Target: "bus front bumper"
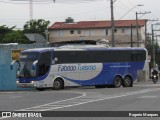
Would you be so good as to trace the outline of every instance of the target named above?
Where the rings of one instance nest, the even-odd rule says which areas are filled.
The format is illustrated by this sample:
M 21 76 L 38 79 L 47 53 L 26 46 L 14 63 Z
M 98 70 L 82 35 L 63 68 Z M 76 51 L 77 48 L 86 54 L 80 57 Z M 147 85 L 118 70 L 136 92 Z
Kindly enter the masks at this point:
M 32 81 L 29 83 L 19 83 L 19 81 L 16 82 L 17 86 L 17 87 L 24 88 L 36 88 L 36 83 L 33 81 Z

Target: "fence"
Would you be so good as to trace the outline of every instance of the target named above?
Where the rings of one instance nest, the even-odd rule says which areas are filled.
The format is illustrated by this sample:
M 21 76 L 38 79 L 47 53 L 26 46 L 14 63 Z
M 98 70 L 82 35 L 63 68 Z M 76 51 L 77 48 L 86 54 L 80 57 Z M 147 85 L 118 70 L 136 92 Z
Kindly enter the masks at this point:
M 16 66 L 13 67 L 13 70 L 11 70 L 11 64 L 12 60 L 11 53 L 12 50 L 21 49 L 38 48 L 43 47 L 47 47 L 50 45 L 46 44 L 22 44 L 18 45 L 14 44 L 16 45 L 10 44 L 3 44 L 5 45 L 0 45 L 0 90 L 29 90 L 25 88 L 26 89 L 21 88 L 17 88 L 16 83 Z

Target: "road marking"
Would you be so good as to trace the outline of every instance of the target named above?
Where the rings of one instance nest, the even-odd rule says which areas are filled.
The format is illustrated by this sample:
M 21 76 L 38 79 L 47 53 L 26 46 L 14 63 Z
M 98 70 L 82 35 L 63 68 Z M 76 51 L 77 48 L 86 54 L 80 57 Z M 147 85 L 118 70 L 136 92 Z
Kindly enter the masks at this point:
M 146 98 L 144 99 L 149 98 L 159 98 L 159 96 L 142 96 L 137 98 Z
M 80 105 L 93 102 L 99 101 L 112 99 L 117 98 L 133 95 L 142 94 L 140 93 L 145 93 L 149 92 L 156 91 L 160 90 L 160 88 L 155 88 L 153 89 L 147 89 L 141 90 L 130 92 L 123 93 L 119 94 L 109 95 L 102 95 L 104 94 L 90 92 L 86 93 L 81 93 L 82 95 L 80 96 L 68 99 L 55 102 L 45 104 L 33 107 L 17 110 L 14 111 L 45 111 L 54 110 L 62 108 L 71 107 Z M 0 119 L 7 119 L 1 117 Z M 80 93 L 79 91 L 78 93 Z
M 98 93 L 96 94 L 92 92 L 92 93 L 90 92 L 86 93 L 82 93 L 82 95 L 77 97 L 68 99 L 55 102 L 51 103 L 49 103 L 33 107 L 17 110 L 15 111 L 45 111 L 54 110 L 62 108 L 71 107 L 80 105 L 93 102 L 99 101 L 112 99 L 117 98 L 133 95 L 137 95 L 138 94 L 150 92 L 160 90 L 160 88 L 156 88 L 152 89 L 147 89 L 136 91 L 123 93 L 119 94 L 111 95 L 105 95 Z
M 10 96 L 9 98 L 11 99 L 20 98 L 23 96 Z
M 75 92 L 78 93 L 83 94 L 80 96 L 72 98 L 59 101 L 54 102 L 41 105 L 33 107 L 23 109 L 17 110 L 14 111 L 46 111 L 51 109 L 52 108 L 57 109 L 58 108 L 62 108 L 60 107 L 64 108 L 62 106 L 66 106 L 64 105 L 63 104 L 63 103 L 67 102 L 65 103 L 69 102 L 69 104 L 72 104 L 73 103 L 72 100 L 81 98 L 82 97 L 86 96 L 86 93 Z M 62 104 L 60 104 L 58 103 L 62 103 Z M 59 104 L 60 106 L 57 106 Z M 46 107 L 47 106 L 49 107 Z

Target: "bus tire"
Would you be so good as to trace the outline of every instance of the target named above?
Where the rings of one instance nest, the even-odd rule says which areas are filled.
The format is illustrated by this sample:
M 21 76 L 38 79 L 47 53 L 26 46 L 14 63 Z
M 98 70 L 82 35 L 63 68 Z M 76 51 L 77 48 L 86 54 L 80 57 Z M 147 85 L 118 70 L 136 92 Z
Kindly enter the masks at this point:
M 132 87 L 133 86 L 132 83 L 132 78 L 128 76 L 125 76 L 123 82 L 123 87 Z
M 122 83 L 122 78 L 119 76 L 115 76 L 114 81 L 113 79 L 113 84 L 114 88 L 118 88 L 121 87 Z
M 64 88 L 64 85 L 63 80 L 62 80 L 58 78 L 58 79 L 55 80 L 53 84 L 53 89 L 55 90 L 59 90 Z

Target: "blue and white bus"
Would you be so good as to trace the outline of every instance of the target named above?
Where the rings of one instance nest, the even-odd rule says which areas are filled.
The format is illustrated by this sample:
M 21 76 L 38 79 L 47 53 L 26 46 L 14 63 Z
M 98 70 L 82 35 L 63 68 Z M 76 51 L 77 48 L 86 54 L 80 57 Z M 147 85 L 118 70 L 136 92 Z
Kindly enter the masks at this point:
M 117 88 L 121 86 L 126 87 L 132 87 L 134 82 L 137 78 L 137 70 L 144 70 L 145 66 L 148 62 L 146 58 L 147 58 L 147 52 L 145 48 L 117 48 L 95 47 L 89 47 L 85 47 L 67 48 L 68 47 L 54 48 L 48 48 L 28 49 L 21 52 L 18 68 L 17 77 L 17 87 L 34 87 L 39 90 L 43 90 L 46 88 L 52 88 L 57 90 L 62 89 L 67 86 L 94 86 L 97 88 L 105 87 L 109 85 Z M 12 65 L 13 68 L 13 62 Z

